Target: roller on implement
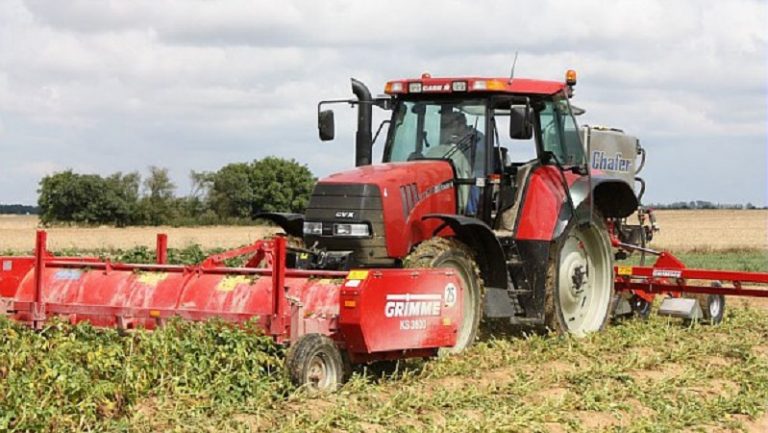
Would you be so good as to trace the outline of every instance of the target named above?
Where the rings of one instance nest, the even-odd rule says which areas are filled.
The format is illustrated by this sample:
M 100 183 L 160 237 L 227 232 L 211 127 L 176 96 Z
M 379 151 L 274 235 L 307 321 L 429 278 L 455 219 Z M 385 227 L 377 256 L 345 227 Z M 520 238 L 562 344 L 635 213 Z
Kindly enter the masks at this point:
M 184 266 L 165 264 L 165 236 L 158 236 L 157 264 L 126 264 L 90 257 L 54 257 L 46 249 L 47 232 L 38 230 L 34 256 L 0 256 L 0 313 L 38 329 L 51 316 L 63 317 L 73 323 L 87 321 L 96 326 L 124 329 L 153 329 L 172 317 L 198 321 L 214 318 L 237 323 L 251 321 L 278 342 L 291 345 L 286 367 L 296 385 L 307 384 L 325 389 L 334 387 L 347 375 L 350 364 L 417 356 L 426 357 L 435 355 L 438 349 L 455 346 L 464 293 L 453 269 L 392 269 L 333 271 L 291 269 L 286 266 L 287 250 L 285 237 L 280 236 L 208 258 L 198 265 Z M 248 258 L 245 267 L 227 267 L 222 265 L 223 260 L 244 255 Z M 266 261 L 269 267 L 259 267 Z
M 250 320 L 279 343 L 288 345 L 286 369 L 294 384 L 331 390 L 344 380 L 353 365 L 463 351 L 475 341 L 481 321 L 532 327 L 577 337 L 602 330 L 613 316 L 648 315 L 655 296 L 665 294 L 659 313 L 716 323 L 723 318 L 725 295 L 768 296 L 768 274 L 688 269 L 672 255 L 647 247 L 657 229 L 652 211 L 641 204 L 646 182 L 638 176 L 646 161 L 638 139 L 615 128 L 577 125 L 576 117 L 585 111 L 571 105 L 577 74 L 569 70 L 564 82 L 508 77 L 421 77 L 388 81 L 384 96 L 373 98 L 365 84 L 352 79 L 354 98 L 323 101 L 318 104 L 318 131 L 323 142 L 335 138 L 334 113 L 325 106 L 340 103 L 358 107 L 354 168 L 318 179 L 304 214 L 270 213 L 252 215 L 278 224 L 292 241 L 280 236 L 210 257 L 195 266 L 167 265 L 166 236 L 158 235 L 157 264 L 127 264 L 91 257 L 55 257 L 46 250 L 46 232 L 38 232 L 34 256 L 0 258 L 0 313 L 37 328 L 52 315 L 106 327 L 154 329 L 172 316 L 194 321 L 215 318 L 240 323 Z M 372 109 L 390 111 L 390 117 L 372 134 Z M 379 136 L 385 136 L 381 163 L 372 164 L 372 145 Z M 245 266 L 229 267 L 226 260 L 245 255 Z M 640 255 L 638 267 L 616 263 Z M 655 265 L 645 266 L 647 255 L 658 255 Z

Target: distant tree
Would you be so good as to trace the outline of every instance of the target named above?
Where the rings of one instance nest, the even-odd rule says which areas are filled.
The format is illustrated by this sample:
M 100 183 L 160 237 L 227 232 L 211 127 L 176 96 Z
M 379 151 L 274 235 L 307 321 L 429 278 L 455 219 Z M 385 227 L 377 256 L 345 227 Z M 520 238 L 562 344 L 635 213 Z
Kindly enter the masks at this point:
M 149 225 L 156 225 L 169 224 L 177 214 L 177 201 L 174 195 L 175 185 L 170 179 L 168 169 L 155 166 L 150 166 L 148 175 L 143 182 L 144 190 L 144 195 L 140 200 L 138 206 L 138 222 Z
M 110 176 L 105 179 L 106 193 L 106 202 L 109 208 L 111 214 L 111 218 L 117 226 L 124 226 L 136 223 L 139 194 L 139 189 L 141 181 L 140 175 L 136 172 L 129 173 L 124 175 L 119 172 Z
M 204 174 L 196 173 L 195 178 L 201 185 L 200 189 L 207 190 L 207 206 L 221 218 L 250 218 L 261 212 L 302 212 L 307 205 L 315 180 L 309 169 L 295 161 L 274 157 L 268 157 L 248 163 L 234 163 L 226 165 L 216 172 Z
M 39 214 L 40 210 L 38 206 L 34 206 L 18 204 L 0 204 L 0 214 L 26 215 L 27 214 Z
M 112 224 L 120 226 L 142 224 L 150 225 L 173 224 L 217 223 L 231 219 L 248 220 L 262 211 L 302 212 L 307 205 L 315 180 L 308 168 L 294 160 L 269 157 L 249 163 L 235 163 L 226 165 L 216 172 L 190 172 L 192 188 L 187 197 L 177 197 L 173 194 L 176 188 L 169 175 L 168 169 L 152 165 L 143 181 L 138 173 L 115 173 L 107 177 L 91 174 L 78 174 L 70 170 L 49 175 L 41 179 L 38 199 L 41 221 L 45 224 L 57 222 L 69 222 L 91 224 Z
M 308 168 L 292 159 L 288 160 L 276 157 L 268 157 L 261 160 L 254 161 L 251 165 L 251 177 L 250 181 L 253 194 L 252 215 L 261 212 L 281 211 L 286 212 L 303 212 L 307 205 L 316 179 Z
M 138 173 L 131 173 L 124 175 L 118 172 L 107 178 L 92 174 L 77 174 L 68 170 L 43 177 L 40 184 L 38 203 L 40 208 L 40 218 L 42 223 L 46 224 L 54 222 L 72 222 L 90 224 L 107 224 L 126 225 L 132 223 L 135 215 L 138 190 L 140 179 Z
M 215 173 L 209 176 L 210 183 L 209 198 L 209 205 L 220 217 L 251 218 L 254 199 L 253 169 L 252 165 L 245 163 L 233 163 L 225 166 Z

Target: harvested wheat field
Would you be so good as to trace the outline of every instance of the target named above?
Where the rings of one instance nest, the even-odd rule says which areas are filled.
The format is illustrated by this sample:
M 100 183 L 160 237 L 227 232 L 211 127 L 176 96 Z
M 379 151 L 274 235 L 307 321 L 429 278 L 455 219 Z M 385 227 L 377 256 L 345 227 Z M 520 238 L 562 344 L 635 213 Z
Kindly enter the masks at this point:
M 768 250 L 768 210 L 664 210 L 655 212 L 660 230 L 655 236 L 653 242 L 654 246 L 675 251 L 697 249 L 701 250 L 754 249 Z
M 655 235 L 653 243 L 655 247 L 676 251 L 695 250 L 768 249 L 768 210 L 664 210 L 655 212 L 661 231 Z M 69 248 L 93 249 L 126 248 L 139 245 L 150 246 L 154 245 L 156 233 L 163 232 L 168 234 L 170 247 L 183 247 L 198 243 L 202 248 L 222 248 L 239 246 L 267 236 L 279 229 L 263 226 L 153 227 L 139 227 L 117 228 L 104 226 L 83 228 L 71 227 L 54 227 L 49 229 L 49 245 L 53 250 Z M 38 222 L 37 216 L 22 216 L 0 215 L 0 251 L 5 250 L 23 251 L 33 249 L 35 232 Z
M 150 247 L 155 245 L 157 233 L 167 233 L 169 237 L 169 247 L 181 248 L 196 244 L 206 249 L 236 247 L 265 237 L 279 229 L 266 226 L 216 226 L 194 227 L 136 227 L 118 228 L 104 226 L 83 228 L 75 227 L 49 227 L 48 247 L 52 250 L 70 249 L 74 248 L 86 250 L 101 249 L 127 248 L 141 245 Z M 27 251 L 33 249 L 38 220 L 37 216 L 24 216 L 0 215 L 0 251 Z

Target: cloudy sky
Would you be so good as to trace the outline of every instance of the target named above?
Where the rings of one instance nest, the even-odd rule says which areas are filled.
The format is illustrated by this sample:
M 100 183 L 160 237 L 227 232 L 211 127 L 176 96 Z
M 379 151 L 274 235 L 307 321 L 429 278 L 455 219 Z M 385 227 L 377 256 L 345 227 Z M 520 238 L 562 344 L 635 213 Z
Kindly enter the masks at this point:
M 765 1 L 663 1 L 659 0 L 613 1 L 303 1 L 44 1 L 0 0 L 0 203 L 35 203 L 38 178 L 61 169 L 107 174 L 117 171 L 145 171 L 148 165 L 168 166 L 181 194 L 187 194 L 189 170 L 214 170 L 229 162 L 246 161 L 270 155 L 295 158 L 320 176 L 352 166 L 354 113 L 347 107 L 337 107 L 337 141 L 322 144 L 316 137 L 316 101 L 350 96 L 349 77 L 360 78 L 379 94 L 386 80 L 421 75 L 507 75 L 516 50 L 520 53 L 515 76 L 560 80 L 568 67 L 580 73 L 574 103 L 588 110 L 581 122 L 619 127 L 639 137 L 650 155 L 645 176 L 650 186 L 645 201 L 658 202 L 699 199 L 721 202 L 767 204 L 768 9 Z

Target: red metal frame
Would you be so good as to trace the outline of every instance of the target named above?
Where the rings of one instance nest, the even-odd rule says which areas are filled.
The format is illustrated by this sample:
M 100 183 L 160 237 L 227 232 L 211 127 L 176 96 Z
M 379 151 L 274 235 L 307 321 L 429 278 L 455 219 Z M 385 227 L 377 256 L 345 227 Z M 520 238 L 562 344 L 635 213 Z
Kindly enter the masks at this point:
M 50 316 L 63 316 L 73 323 L 88 321 L 95 326 L 106 327 L 154 329 L 172 316 L 199 322 L 214 318 L 239 323 L 250 320 L 279 343 L 291 342 L 308 333 L 318 333 L 332 337 L 352 362 L 434 355 L 439 347 L 449 347 L 455 344 L 464 290 L 452 269 L 386 269 L 346 271 L 303 270 L 286 268 L 287 240 L 281 236 L 209 257 L 199 265 L 167 265 L 167 236 L 157 236 L 157 264 L 135 264 L 117 263 L 92 257 L 55 257 L 46 250 L 47 232 L 37 231 L 34 257 L 0 257 L 0 313 L 37 328 Z M 222 267 L 224 260 L 247 254 L 253 255 L 248 261 L 253 267 Z M 400 299 L 403 315 L 393 317 L 389 305 L 391 296 Z M 271 267 L 255 267 L 265 260 Z M 430 299 L 429 304 L 419 304 L 419 299 Z
M 667 252 L 662 252 L 653 266 L 615 266 L 615 289 L 619 291 L 631 291 L 647 301 L 652 301 L 655 294 L 666 294 L 674 296 L 679 296 L 683 293 L 728 295 L 733 296 L 768 297 L 768 286 L 754 286 L 755 285 L 768 285 L 768 273 L 722 270 L 694 269 L 686 268 L 684 264 L 673 255 Z M 753 286 L 746 288 L 745 283 Z
M 107 305 L 81 305 L 73 303 L 48 302 L 43 298 L 48 269 L 101 271 L 104 275 L 122 272 L 134 273 L 149 272 L 183 275 L 263 276 L 271 278 L 271 299 L 268 316 L 257 318 L 267 332 L 281 342 L 287 340 L 291 313 L 286 307 L 289 303 L 286 296 L 286 278 L 303 279 L 343 279 L 348 273 L 342 271 L 304 270 L 286 269 L 285 262 L 287 247 L 285 238 L 279 236 L 269 241 L 259 241 L 251 245 L 209 257 L 200 266 L 167 265 L 167 234 L 157 235 L 157 264 L 137 264 L 113 263 L 108 260 L 103 261 L 90 257 L 54 257 L 47 250 L 47 233 L 40 229 L 36 234 L 36 241 L 33 259 L 34 265 L 31 274 L 34 290 L 31 300 L 21 300 L 14 296 L 0 297 L 0 314 L 12 315 L 25 321 L 35 328 L 39 328 L 49 315 L 79 316 L 103 319 L 107 317 L 114 319 L 119 326 L 134 323 L 158 322 L 175 315 L 190 320 L 203 320 L 214 318 L 239 322 L 255 318 L 253 314 L 232 312 L 183 310 L 175 303 L 176 308 L 142 308 Z M 254 254 L 249 263 L 269 257 L 272 268 L 245 267 L 241 268 L 220 266 L 224 260 L 246 254 Z M 15 263 L 30 260 L 26 257 L 9 257 L 2 260 Z M 19 291 L 25 279 L 16 275 L 12 275 Z M 188 277 L 182 281 L 180 292 L 192 282 Z M 20 272 L 28 272 L 25 267 Z

